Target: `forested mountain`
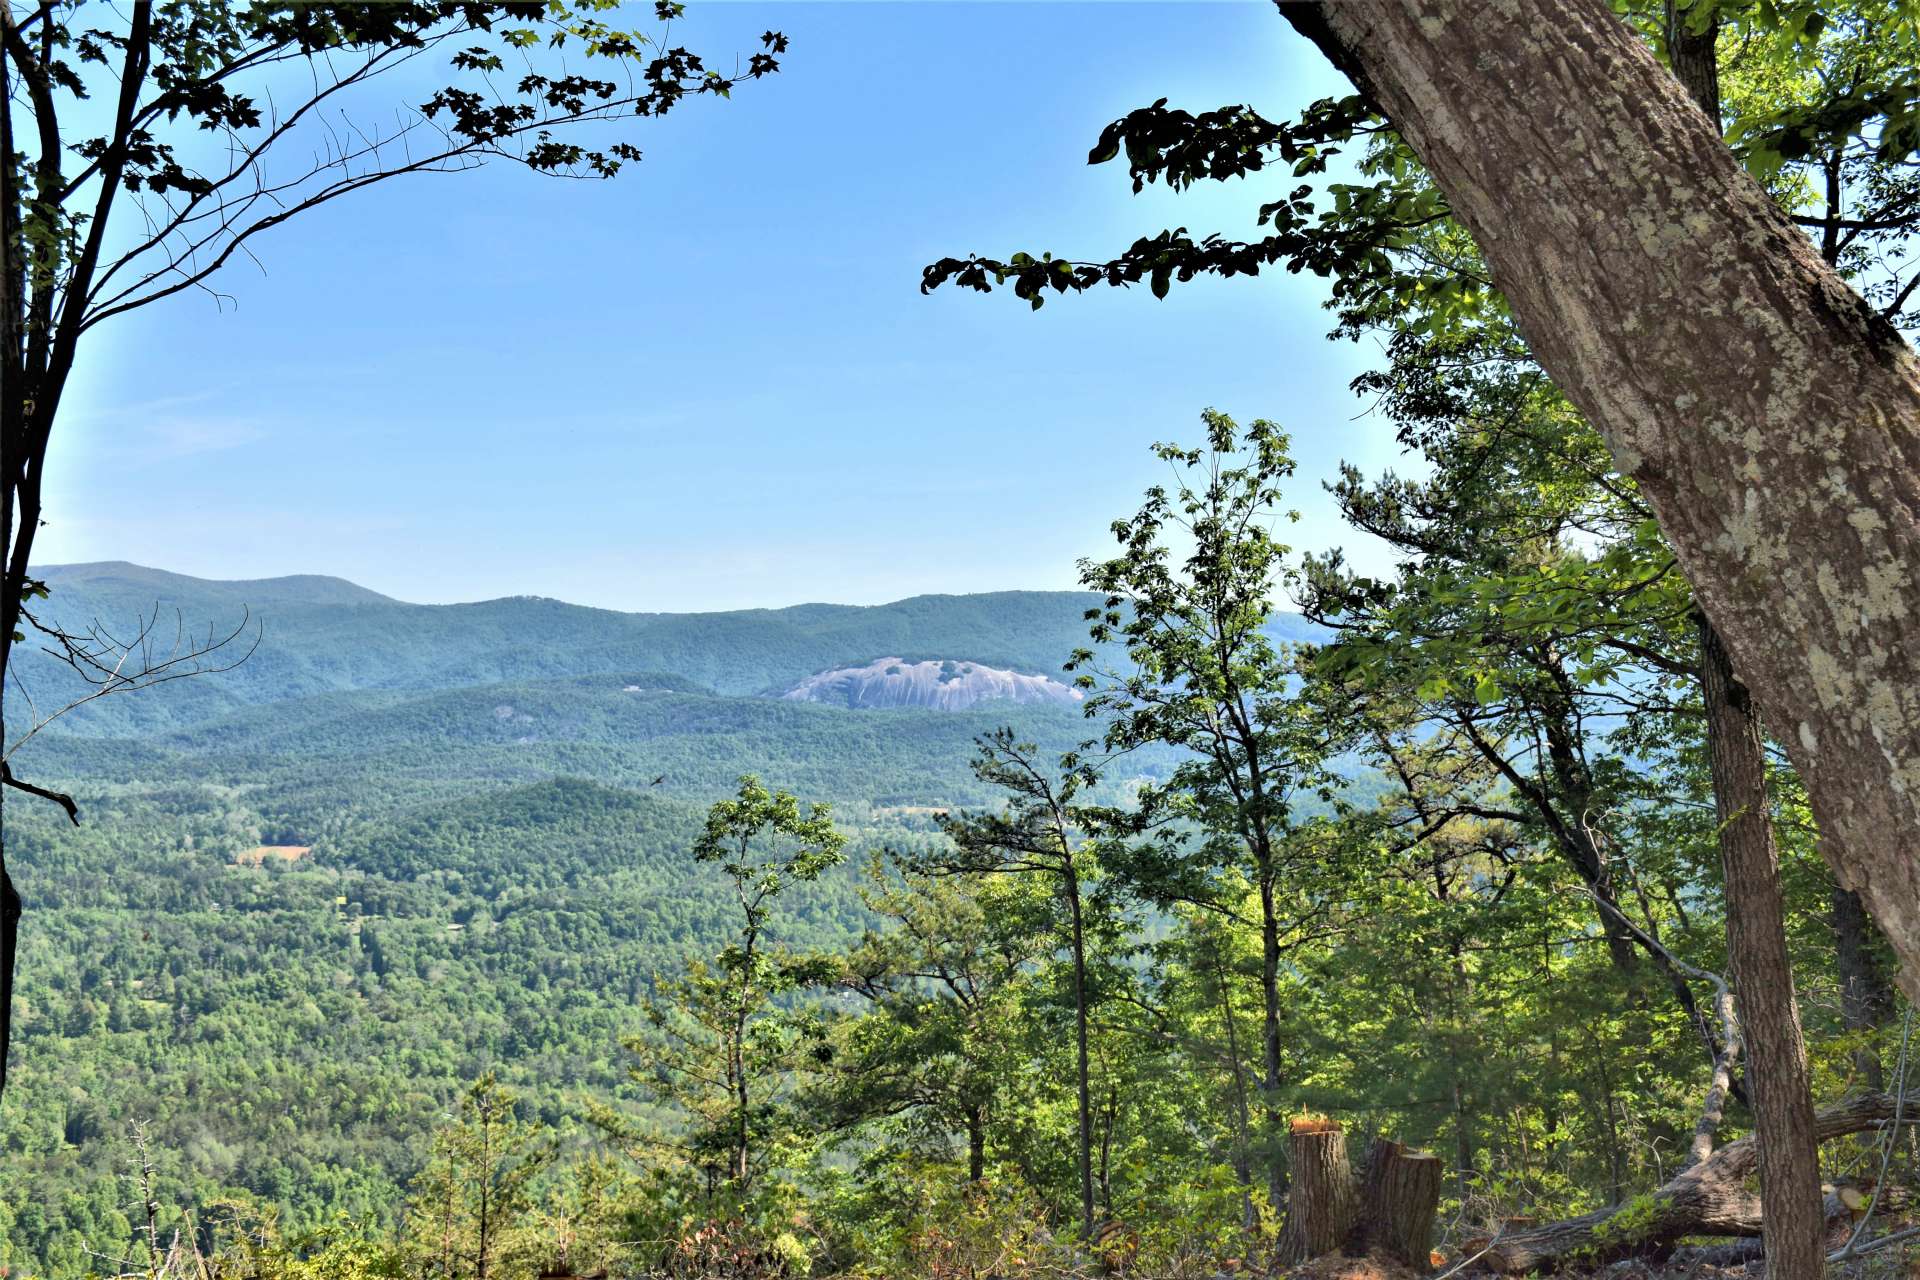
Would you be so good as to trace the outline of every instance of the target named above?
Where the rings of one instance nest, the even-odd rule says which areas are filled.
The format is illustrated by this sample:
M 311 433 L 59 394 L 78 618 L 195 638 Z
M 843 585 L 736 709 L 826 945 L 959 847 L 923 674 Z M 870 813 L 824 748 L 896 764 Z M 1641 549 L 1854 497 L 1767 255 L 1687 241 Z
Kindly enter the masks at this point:
M 183 630 L 191 636 L 238 634 L 222 656 L 240 653 L 258 636 L 258 648 L 248 660 L 218 681 L 185 681 L 145 699 L 102 703 L 77 715 L 67 731 L 102 734 L 201 721 L 238 707 L 336 691 L 437 689 L 581 675 L 668 674 L 721 694 L 779 693 L 820 672 L 886 657 L 964 661 L 1051 676 L 1086 635 L 1082 614 L 1096 599 L 1079 592 L 1007 592 L 960 596 L 922 596 L 872 608 L 818 604 L 709 614 L 625 614 L 530 596 L 438 607 L 398 602 L 336 579 L 307 576 L 221 584 L 116 562 L 37 569 L 53 590 L 39 616 L 71 631 L 98 623 L 123 636 L 146 618 L 163 649 Z M 72 687 L 57 670 L 23 655 L 26 678 L 47 684 L 46 699 Z
M 187 1204 L 240 1188 L 280 1204 L 288 1227 L 393 1210 L 438 1118 L 465 1084 L 491 1068 L 525 1090 L 539 1117 L 577 1132 L 592 1097 L 639 1105 L 617 1042 L 639 1028 L 638 997 L 723 935 L 724 881 L 696 872 L 689 854 L 707 807 L 747 772 L 833 808 L 860 851 L 927 838 L 931 810 L 990 797 L 966 766 L 974 738 L 1008 722 L 1055 754 L 1092 731 L 1077 703 L 978 700 L 963 709 L 852 707 L 778 697 L 807 676 L 880 657 L 919 654 L 1054 676 L 1085 632 L 1085 593 L 928 596 L 870 609 L 819 605 L 712 615 L 627 615 L 526 597 L 450 607 L 403 604 L 334 578 L 300 577 L 228 584 L 115 564 L 51 567 L 42 622 L 126 630 L 140 617 L 221 633 L 248 619 L 258 644 L 238 667 L 103 700 L 49 726 L 16 756 L 19 771 L 75 795 L 83 820 L 76 829 L 51 807 L 11 805 L 12 865 L 27 904 L 14 1073 L 0 1113 L 0 1202 L 21 1206 L 0 1233 L 15 1269 L 74 1276 L 121 1228 L 128 1124 L 143 1124 L 169 1194 Z M 796 940 L 827 947 L 854 939 L 863 923 L 857 857 L 788 903 Z M 24 663 L 37 690 L 59 688 L 47 664 Z M 1136 772 L 1165 772 L 1169 753 L 1141 752 Z
M 389 178 L 516 161 L 544 175 L 608 178 L 643 158 L 634 126 L 779 72 L 782 31 L 728 63 L 678 44 L 683 5 L 662 0 L 646 33 L 608 4 L 101 5 L 6 2 L 0 624 L 0 1280 L 1223 1280 L 1451 1280 L 1484 1272 L 1594 1280 L 1879 1280 L 1920 1271 L 1920 1108 L 1912 1000 L 1920 997 L 1920 630 L 1920 365 L 1920 29 L 1911 0 L 1546 0 L 1538 7 L 1371 0 L 1281 6 L 1351 85 L 1281 114 L 1157 98 L 1082 139 L 1145 200 L 1222 180 L 1245 197 L 1240 233 L 1076 219 L 1106 246 L 963 247 L 921 268 L 919 292 L 1007 293 L 1030 311 L 1133 284 L 1143 306 L 1203 278 L 1314 277 L 1376 427 L 1350 463 L 1322 453 L 1345 408 L 1245 371 L 1272 363 L 1239 322 L 1179 332 L 1214 306 L 1161 308 L 1155 325 L 976 347 L 951 308 L 906 344 L 871 319 L 880 278 L 905 301 L 935 225 L 906 205 L 891 240 L 855 223 L 968 155 L 926 139 L 1020 137 L 943 207 L 1006 236 L 995 206 L 1030 196 L 1048 110 L 1007 111 L 1015 87 L 1091 92 L 1112 64 L 1188 79 L 1163 41 L 995 79 L 990 59 L 1082 47 L 996 11 L 991 31 L 859 49 L 833 88 L 888 99 L 852 168 L 816 162 L 825 123 L 759 113 L 752 136 L 705 134 L 716 164 L 649 189 L 717 194 L 696 241 L 650 209 L 607 236 L 487 190 L 474 218 L 392 217 L 415 242 L 529 226 L 567 254 L 447 257 L 374 344 L 373 290 L 336 289 L 347 324 L 253 327 L 211 351 L 154 325 L 103 345 L 93 326 L 209 283 L 317 208 Z M 1016 592 L 685 615 L 609 612 L 532 596 L 423 607 L 324 576 L 213 583 L 119 562 L 43 567 L 42 528 L 133 529 L 131 477 L 151 519 L 247 496 L 330 529 L 404 501 L 441 554 L 598 557 L 624 537 L 692 548 L 678 571 L 783 544 L 934 557 L 953 544 L 892 536 L 908 521 L 990 558 L 1072 545 L 1079 592 Z M 1153 422 L 1153 480 L 1110 521 L 1086 512 L 1167 398 L 1261 395 L 1292 422 L 1205 409 L 1184 444 Z M 634 473 L 680 487 L 654 529 L 573 520 L 630 498 Z M 317 464 L 310 427 L 328 432 L 310 505 L 226 457 Z M 331 278 L 381 260 L 351 236 L 311 261 Z M 765 227 L 760 188 L 781 191 L 781 241 L 740 233 L 735 201 Z M 115 482 L 82 496 L 67 469 L 77 444 Z M 207 544 L 259 523 L 239 502 L 193 535 Z M 922 102 L 918 81 L 946 67 L 966 101 Z M 482 492 L 512 493 L 514 521 L 479 525 Z M 698 269 L 634 274 L 663 245 Z

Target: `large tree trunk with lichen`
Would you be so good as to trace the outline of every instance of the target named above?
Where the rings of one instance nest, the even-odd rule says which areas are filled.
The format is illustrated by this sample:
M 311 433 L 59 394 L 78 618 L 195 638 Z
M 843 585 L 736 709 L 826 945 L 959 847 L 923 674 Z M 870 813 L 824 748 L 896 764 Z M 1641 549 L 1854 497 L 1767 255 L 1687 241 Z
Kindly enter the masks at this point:
M 1760 1151 L 1755 1137 L 1733 1142 L 1680 1173 L 1650 1195 L 1578 1217 L 1466 1243 L 1466 1253 L 1485 1249 L 1482 1261 L 1492 1270 L 1510 1273 L 1548 1271 L 1573 1260 L 1586 1267 L 1629 1256 L 1660 1256 L 1686 1236 L 1760 1237 L 1763 1229 L 1762 1204 L 1748 1184 L 1759 1169 Z M 1856 1097 L 1817 1112 L 1814 1132 L 1821 1141 L 1871 1130 L 1893 1120 L 1897 1110 L 1909 1122 L 1916 1118 L 1920 1094 L 1908 1094 L 1902 1106 L 1894 1095 L 1876 1094 Z M 1829 1228 L 1848 1219 L 1853 1209 L 1847 1198 L 1828 1196 L 1822 1213 Z
M 1840 855 L 1835 874 L 1861 895 L 1904 963 L 1900 983 L 1920 999 L 1920 608 L 1920 360 L 1839 277 L 1736 161 L 1678 83 L 1602 0 L 1343 0 L 1283 4 L 1283 11 L 1375 100 L 1433 174 L 1458 218 L 1473 232 L 1539 361 L 1605 437 L 1621 470 L 1638 481 L 1742 675 L 1773 720 Z

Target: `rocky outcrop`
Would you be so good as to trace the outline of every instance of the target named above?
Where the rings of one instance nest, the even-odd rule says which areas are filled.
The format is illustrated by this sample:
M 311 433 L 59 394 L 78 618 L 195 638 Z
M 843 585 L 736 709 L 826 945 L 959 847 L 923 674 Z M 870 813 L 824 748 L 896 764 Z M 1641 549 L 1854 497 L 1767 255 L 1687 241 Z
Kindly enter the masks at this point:
M 962 710 L 987 701 L 1076 704 L 1084 698 L 1080 691 L 1046 676 L 1023 674 L 963 660 L 932 660 L 909 662 L 897 657 L 884 657 L 862 666 L 839 668 L 810 676 L 782 695 L 785 699 L 859 708 L 919 707 L 943 710 Z

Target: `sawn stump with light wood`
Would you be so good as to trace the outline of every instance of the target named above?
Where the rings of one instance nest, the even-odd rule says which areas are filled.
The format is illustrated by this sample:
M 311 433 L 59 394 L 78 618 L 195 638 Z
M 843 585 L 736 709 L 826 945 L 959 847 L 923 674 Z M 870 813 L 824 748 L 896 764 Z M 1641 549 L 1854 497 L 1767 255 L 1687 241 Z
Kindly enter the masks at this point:
M 1390 1139 L 1377 1138 L 1368 1152 L 1358 1217 L 1347 1241 L 1350 1252 L 1381 1251 L 1421 1273 L 1430 1269 L 1434 1223 L 1439 1201 L 1443 1170 L 1442 1161 L 1432 1153 L 1410 1149 Z
M 1329 1253 L 1340 1247 L 1352 1229 L 1359 1201 L 1347 1154 L 1344 1134 L 1338 1122 L 1322 1118 L 1302 1118 L 1294 1120 L 1290 1129 L 1291 1183 L 1287 1221 L 1280 1248 L 1281 1261 L 1292 1263 Z

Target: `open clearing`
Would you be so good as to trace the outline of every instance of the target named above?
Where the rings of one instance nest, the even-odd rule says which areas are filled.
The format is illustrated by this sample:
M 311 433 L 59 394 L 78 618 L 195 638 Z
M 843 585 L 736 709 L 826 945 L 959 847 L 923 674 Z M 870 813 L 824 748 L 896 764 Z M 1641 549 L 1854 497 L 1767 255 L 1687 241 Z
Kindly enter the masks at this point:
M 311 846 L 287 845 L 261 845 L 236 854 L 234 859 L 235 865 L 252 866 L 261 866 L 270 858 L 288 862 L 298 861 L 310 853 Z

